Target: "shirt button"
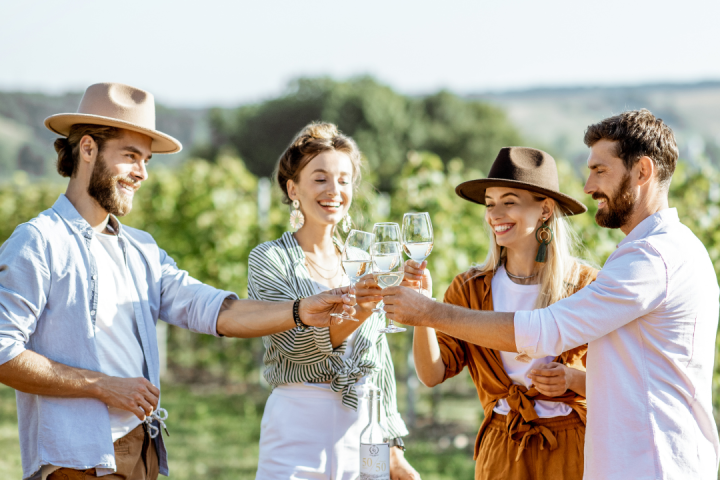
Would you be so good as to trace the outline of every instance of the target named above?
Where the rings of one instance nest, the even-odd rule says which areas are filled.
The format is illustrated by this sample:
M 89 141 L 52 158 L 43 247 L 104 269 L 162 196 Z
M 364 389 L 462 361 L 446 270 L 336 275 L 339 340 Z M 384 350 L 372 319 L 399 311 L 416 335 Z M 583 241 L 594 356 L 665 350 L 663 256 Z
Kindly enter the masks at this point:
M 96 275 L 92 275 L 91 279 L 92 278 L 94 280 L 98 277 Z
M 96 312 L 95 310 L 94 310 L 90 312 L 91 316 L 95 316 Z

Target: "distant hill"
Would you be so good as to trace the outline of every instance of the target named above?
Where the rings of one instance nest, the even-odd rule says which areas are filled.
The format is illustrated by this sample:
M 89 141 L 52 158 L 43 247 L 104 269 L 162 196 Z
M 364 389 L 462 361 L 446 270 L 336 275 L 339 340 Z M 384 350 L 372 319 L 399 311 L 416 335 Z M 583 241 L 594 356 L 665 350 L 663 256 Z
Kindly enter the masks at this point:
M 52 95 L 10 92 L 0 92 L 0 178 L 7 179 L 14 170 L 21 169 L 38 176 L 58 177 L 54 169 L 55 153 L 52 145 L 57 136 L 46 128 L 43 123 L 44 119 L 52 114 L 76 112 L 83 93 L 70 93 L 63 95 Z M 203 140 L 208 134 L 206 121 L 207 109 L 195 109 L 167 108 L 159 104 L 156 108 L 156 124 L 159 129 L 179 139 L 185 147 L 182 153 L 175 155 L 158 155 L 152 161 L 157 163 L 174 162 L 184 159 L 189 154 L 191 146 Z
M 567 159 L 581 169 L 587 157 L 587 149 L 581 140 L 586 126 L 624 110 L 645 107 L 668 123 L 675 131 L 683 158 L 692 162 L 703 155 L 720 166 L 720 81 L 689 84 L 663 84 L 621 87 L 551 88 L 466 95 L 467 98 L 486 100 L 505 109 L 511 120 L 520 130 L 528 145 L 544 148 L 557 157 Z M 12 172 L 20 168 L 39 176 L 58 177 L 54 173 L 55 154 L 51 144 L 56 136 L 44 127 L 42 120 L 53 113 L 75 112 L 82 94 L 49 95 L 11 92 L 0 92 L 0 178 L 7 179 Z M 185 147 L 179 155 L 157 156 L 157 163 L 176 163 L 188 157 L 193 148 L 209 140 L 208 108 L 174 108 L 158 105 L 157 110 L 157 128 L 178 138 Z
M 554 155 L 570 160 L 577 165 L 584 165 L 588 151 L 583 142 L 584 131 L 587 126 L 609 116 L 631 109 L 647 108 L 667 123 L 675 132 L 682 158 L 691 162 L 703 155 L 720 166 L 720 81 L 689 84 L 662 84 L 627 87 L 553 88 L 471 95 L 470 98 L 483 99 L 502 107 L 527 140 L 541 148 L 545 148 Z

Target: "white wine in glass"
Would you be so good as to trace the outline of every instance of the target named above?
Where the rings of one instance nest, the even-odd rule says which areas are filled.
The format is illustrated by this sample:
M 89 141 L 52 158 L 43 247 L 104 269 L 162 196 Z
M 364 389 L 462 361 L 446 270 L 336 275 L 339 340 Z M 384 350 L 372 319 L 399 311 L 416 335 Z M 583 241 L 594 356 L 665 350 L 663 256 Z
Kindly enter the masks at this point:
M 341 256 L 341 260 L 343 268 L 350 281 L 350 286 L 354 287 L 358 280 L 364 275 L 372 272 L 372 247 L 374 243 L 374 235 L 370 233 L 357 230 L 351 230 L 345 242 Z M 339 317 L 345 320 L 359 321 L 353 317 L 343 312 L 341 313 L 332 313 L 331 316 Z
M 401 285 L 404 274 L 401 247 L 399 242 L 378 242 L 373 245 L 372 257 L 373 267 L 373 275 L 379 286 L 383 289 L 389 287 Z M 389 319 L 389 323 L 387 327 L 377 330 L 382 333 L 394 333 L 406 331 L 406 329 L 395 325 L 392 319 Z M 383 308 L 379 308 L 379 312 L 385 313 Z
M 419 213 L 407 213 L 403 215 L 402 230 L 402 236 L 403 250 L 407 256 L 418 263 L 422 263 L 430 254 L 433 248 L 434 241 L 432 225 L 428 212 L 421 212 Z M 419 289 L 422 290 L 422 280 Z

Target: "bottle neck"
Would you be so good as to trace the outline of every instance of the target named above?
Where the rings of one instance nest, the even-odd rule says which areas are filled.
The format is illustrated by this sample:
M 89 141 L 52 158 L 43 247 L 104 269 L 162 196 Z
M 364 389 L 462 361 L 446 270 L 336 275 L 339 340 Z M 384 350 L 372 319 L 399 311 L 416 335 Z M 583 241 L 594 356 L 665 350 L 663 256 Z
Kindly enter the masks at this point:
M 369 405 L 370 422 L 379 424 L 381 420 L 381 415 L 382 395 L 381 391 L 373 390 L 371 393 Z

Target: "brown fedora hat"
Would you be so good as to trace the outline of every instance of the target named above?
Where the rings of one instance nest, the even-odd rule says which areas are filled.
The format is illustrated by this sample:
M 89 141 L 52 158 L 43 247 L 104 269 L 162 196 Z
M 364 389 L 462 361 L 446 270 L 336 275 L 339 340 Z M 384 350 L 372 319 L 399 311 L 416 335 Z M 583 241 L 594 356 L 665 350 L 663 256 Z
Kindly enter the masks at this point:
M 182 149 L 181 143 L 171 136 L 155 130 L 155 109 L 154 96 L 149 92 L 123 84 L 115 83 L 98 83 L 88 87 L 80 103 L 77 113 L 66 113 L 53 115 L 45 119 L 44 123 L 47 128 L 60 135 L 67 136 L 73 124 L 88 124 L 115 127 L 142 133 L 152 138 L 152 153 L 176 153 Z
M 587 212 L 587 207 L 573 198 L 560 192 L 556 163 L 553 157 L 546 152 L 536 149 L 524 147 L 506 147 L 501 149 L 490 170 L 488 178 L 468 181 L 457 186 L 455 192 L 461 197 L 472 202 L 485 205 L 485 192 L 488 187 L 503 187 L 523 189 L 553 198 L 561 207 L 564 214 L 568 216 Z

